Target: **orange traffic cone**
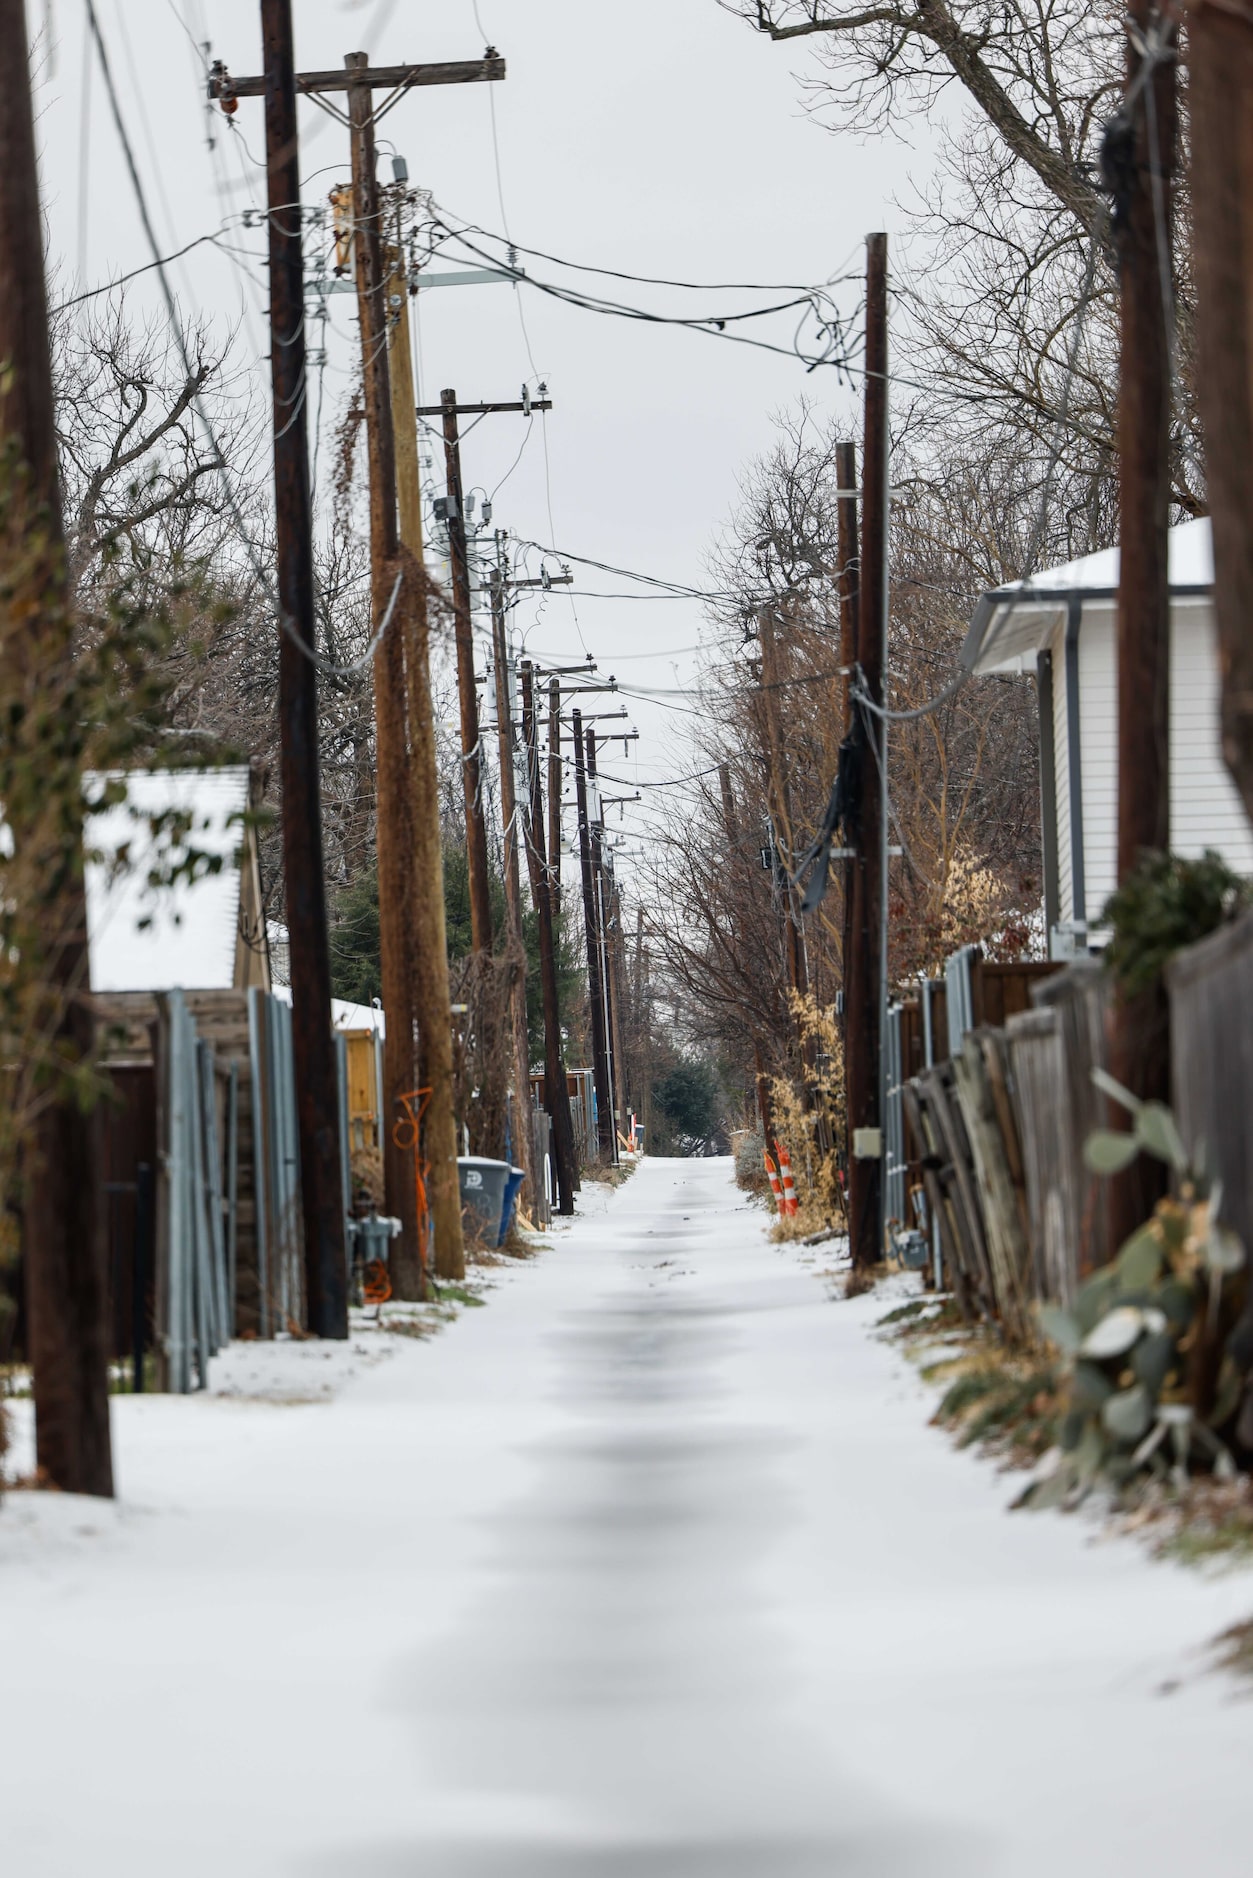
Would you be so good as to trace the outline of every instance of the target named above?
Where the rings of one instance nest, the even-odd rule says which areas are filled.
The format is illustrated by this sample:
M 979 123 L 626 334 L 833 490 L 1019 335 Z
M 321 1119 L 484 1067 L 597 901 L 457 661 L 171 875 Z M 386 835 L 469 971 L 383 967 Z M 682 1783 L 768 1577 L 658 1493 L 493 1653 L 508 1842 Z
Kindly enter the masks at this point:
M 768 1152 L 764 1156 L 765 1166 L 773 1194 L 781 1217 L 786 1217 L 786 1203 L 776 1164 Z
M 790 1157 L 784 1145 L 778 1142 L 777 1146 L 782 1184 L 782 1198 L 780 1209 L 785 1218 L 795 1216 L 798 1210 L 798 1202 L 796 1198 L 791 1166 Z

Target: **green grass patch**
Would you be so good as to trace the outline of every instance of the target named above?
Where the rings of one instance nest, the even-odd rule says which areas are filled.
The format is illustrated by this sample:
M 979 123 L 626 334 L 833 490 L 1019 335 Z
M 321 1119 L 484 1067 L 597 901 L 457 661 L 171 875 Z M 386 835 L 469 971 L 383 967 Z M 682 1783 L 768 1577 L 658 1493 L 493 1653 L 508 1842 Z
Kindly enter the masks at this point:
M 876 1321 L 876 1328 L 883 1328 L 913 1322 L 925 1314 L 933 1318 L 938 1308 L 935 1299 L 925 1297 L 910 1301 L 893 1309 Z
M 438 1306 L 457 1305 L 469 1308 L 481 1307 L 487 1301 L 479 1294 L 463 1284 L 450 1281 L 436 1281 L 428 1276 L 428 1282 L 434 1301 Z

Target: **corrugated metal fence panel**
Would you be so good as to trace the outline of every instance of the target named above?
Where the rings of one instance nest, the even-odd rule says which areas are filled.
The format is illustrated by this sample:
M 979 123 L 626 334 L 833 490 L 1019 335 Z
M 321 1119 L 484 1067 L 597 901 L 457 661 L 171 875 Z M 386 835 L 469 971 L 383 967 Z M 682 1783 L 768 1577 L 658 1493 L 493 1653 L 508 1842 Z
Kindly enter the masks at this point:
M 902 1227 L 910 1223 L 905 1216 L 906 1164 L 905 1160 L 904 1125 L 901 1095 L 902 1073 L 902 1013 L 899 1005 L 890 1006 L 887 1017 L 885 1076 L 885 1195 L 887 1219 Z
M 971 975 L 973 959 L 977 949 L 972 946 L 964 946 L 945 961 L 946 1009 L 948 1036 L 948 1057 L 953 1058 L 960 1054 L 965 1035 L 974 1027 L 975 1021 Z
M 257 1332 L 262 1338 L 304 1323 L 303 1244 L 291 1007 L 257 988 L 249 992 L 252 1106 L 257 1222 Z
M 176 990 L 165 995 L 165 1090 L 164 1192 L 168 1215 L 162 1239 L 166 1267 L 160 1291 L 165 1306 L 160 1331 L 170 1392 L 185 1393 L 208 1384 L 208 1363 L 229 1334 L 228 1282 L 221 1157 L 217 1124 L 215 1077 L 212 1048 L 199 1039 L 184 994 Z
M 1248 914 L 1179 954 L 1167 970 L 1171 1008 L 1173 1099 L 1185 1144 L 1194 1155 L 1201 1151 L 1222 1183 L 1221 1216 L 1253 1248 L 1253 1021 L 1253 914 Z

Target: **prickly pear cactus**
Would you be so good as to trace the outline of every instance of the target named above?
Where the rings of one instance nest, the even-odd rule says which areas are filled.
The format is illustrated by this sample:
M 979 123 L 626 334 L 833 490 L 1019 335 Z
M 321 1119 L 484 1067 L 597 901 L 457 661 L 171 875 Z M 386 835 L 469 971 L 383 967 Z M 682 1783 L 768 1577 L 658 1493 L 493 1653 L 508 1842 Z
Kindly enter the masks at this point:
M 1245 1247 L 1217 1218 L 1221 1195 L 1185 1151 L 1174 1117 L 1163 1104 L 1140 1102 L 1099 1070 L 1094 1079 L 1132 1112 L 1134 1128 L 1126 1134 L 1098 1130 L 1087 1142 L 1087 1160 L 1095 1172 L 1116 1173 L 1143 1150 L 1168 1163 L 1174 1174 L 1178 1195 L 1159 1201 L 1152 1217 L 1125 1242 L 1114 1260 L 1083 1283 L 1070 1310 L 1050 1305 L 1039 1308 L 1040 1331 L 1069 1365 L 1067 1405 L 1057 1431 L 1057 1444 L 1018 1502 L 1033 1507 L 1078 1503 L 1099 1480 L 1122 1486 L 1144 1470 L 1180 1480 L 1192 1465 L 1209 1465 L 1218 1475 L 1235 1472 L 1231 1455 L 1215 1431 L 1229 1421 L 1239 1404 L 1245 1382 L 1229 1351 L 1214 1351 L 1224 1285 L 1247 1266 Z M 1198 1360 L 1203 1356 L 1207 1372 L 1217 1369 L 1217 1382 L 1198 1390 Z

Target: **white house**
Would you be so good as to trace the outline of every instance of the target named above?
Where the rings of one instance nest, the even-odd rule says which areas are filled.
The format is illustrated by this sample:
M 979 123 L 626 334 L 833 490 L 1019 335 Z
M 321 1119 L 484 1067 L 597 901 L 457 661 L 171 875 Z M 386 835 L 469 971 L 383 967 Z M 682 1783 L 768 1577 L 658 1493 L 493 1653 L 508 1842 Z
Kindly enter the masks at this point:
M 1041 781 L 1046 920 L 1053 957 L 1083 949 L 1116 882 L 1117 757 L 1116 616 L 1119 552 L 1115 548 L 1033 575 L 1030 580 L 987 592 L 979 602 L 960 658 L 972 673 L 1033 672 L 1037 678 L 1040 719 Z M 1213 597 L 1213 562 L 1208 518 L 1179 524 L 1170 531 L 1171 635 L 1170 690 L 1170 822 L 1172 851 L 1191 858 L 1215 848 L 1235 871 L 1253 876 L 1253 830 L 1220 755 L 1219 676 Z

